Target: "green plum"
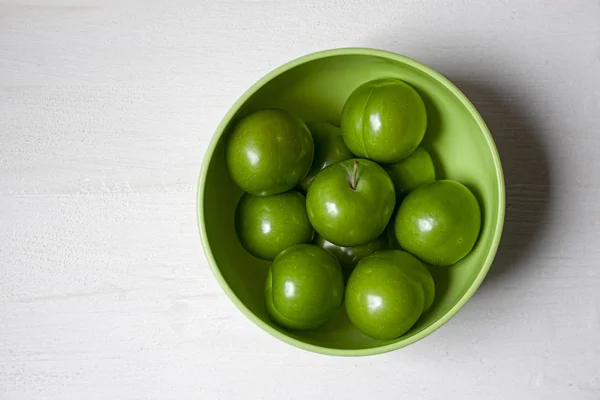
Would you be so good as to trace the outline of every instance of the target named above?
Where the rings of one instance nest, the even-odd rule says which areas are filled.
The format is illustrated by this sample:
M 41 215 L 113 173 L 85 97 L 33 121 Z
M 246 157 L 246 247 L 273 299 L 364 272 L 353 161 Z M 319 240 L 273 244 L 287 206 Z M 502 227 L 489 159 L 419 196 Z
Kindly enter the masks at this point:
M 419 147 L 409 155 L 409 156 L 397 163 L 386 166 L 386 169 L 394 184 L 397 196 L 402 196 L 422 185 L 435 181 L 436 177 L 434 165 L 431 157 L 427 151 L 423 147 Z
M 367 159 L 350 159 L 330 165 L 318 173 L 308 189 L 306 202 L 308 215 L 312 225 L 318 233 L 330 242 L 344 247 L 360 245 L 374 240 L 382 234 L 391 217 L 395 203 L 395 195 L 393 183 L 387 173 L 377 164 Z
M 387 340 L 395 339 L 406 333 L 431 306 L 435 295 L 435 286 L 432 276 L 424 265 L 415 257 L 401 250 L 383 250 L 361 260 L 352 273 L 347 284 L 345 295 L 345 307 L 350 320 L 361 332 L 376 339 Z
M 275 109 L 266 109 L 254 112 L 242 118 L 235 126 L 227 143 L 226 152 L 226 162 L 233 181 L 243 190 L 255 196 L 265 196 L 284 192 L 293 188 L 306 176 L 312 164 L 314 153 L 314 145 L 311 134 L 306 125 L 300 120 L 286 111 Z
M 314 231 L 308 219 L 305 203 L 305 196 L 296 190 L 283 193 L 269 196 L 253 196 L 246 193 L 241 199 L 236 210 L 235 221 L 238 238 L 245 249 L 256 257 L 267 260 L 273 260 L 277 254 L 292 245 L 312 242 Z
M 315 175 L 321 170 L 330 165 L 337 162 L 355 157 L 346 146 L 341 135 L 341 130 L 337 127 L 325 122 L 308 122 L 307 125 L 312 135 L 314 142 L 314 159 L 311 167 L 308 173 L 300 183 L 300 188 L 306 192 Z
M 333 313 L 341 307 L 343 301 L 344 287 L 342 272 L 339 262 L 332 253 L 315 245 L 299 244 L 290 247 L 280 253 L 273 262 L 269 270 L 265 286 L 265 293 L 267 310 L 272 319 L 281 326 L 295 330 L 304 330 L 317 328 L 327 323 Z
M 481 211 L 476 198 L 465 186 L 458 182 L 451 180 L 441 180 L 420 187 L 408 194 L 399 207 L 395 221 L 395 233 L 398 241 L 404 250 L 409 252 L 428 264 L 440 266 L 452 265 L 467 255 L 473 248 L 478 238 L 481 226 Z
M 389 241 L 387 236 L 385 233 L 372 241 L 361 245 L 344 247 L 345 246 L 339 246 L 330 242 L 321 236 L 320 235 L 316 235 L 314 243 L 318 246 L 323 248 L 333 253 L 339 261 L 342 267 L 345 277 L 347 278 L 353 269 L 360 260 L 378 251 L 389 248 Z
M 349 149 L 359 157 L 368 158 L 378 162 L 387 163 L 397 163 L 412 153 L 422 141 L 427 127 L 427 118 L 425 105 L 417 91 L 403 81 L 397 79 L 387 78 L 368 82 L 358 87 L 348 98 L 343 108 L 341 120 L 341 129 L 344 140 Z

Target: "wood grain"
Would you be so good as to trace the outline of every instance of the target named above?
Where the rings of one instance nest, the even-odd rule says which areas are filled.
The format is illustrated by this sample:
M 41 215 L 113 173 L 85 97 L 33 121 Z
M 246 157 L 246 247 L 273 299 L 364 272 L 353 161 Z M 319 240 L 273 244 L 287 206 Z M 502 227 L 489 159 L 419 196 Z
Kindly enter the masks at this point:
M 600 135 L 600 4 L 595 1 L 548 1 L 392 0 L 278 1 L 272 0 L 216 1 L 0 0 L 0 399 L 288 399 L 331 398 L 360 399 L 600 399 Z M 195 189 L 202 157 L 214 129 L 231 104 L 252 83 L 274 67 L 309 52 L 341 46 L 371 46 L 400 52 L 426 63 L 448 76 L 472 99 L 494 134 L 504 165 L 508 196 L 506 228 L 498 258 L 482 288 L 457 316 L 430 337 L 401 351 L 374 357 L 354 359 L 331 358 L 303 352 L 275 340 L 245 319 L 223 294 L 210 271 L 200 245 L 195 216 Z

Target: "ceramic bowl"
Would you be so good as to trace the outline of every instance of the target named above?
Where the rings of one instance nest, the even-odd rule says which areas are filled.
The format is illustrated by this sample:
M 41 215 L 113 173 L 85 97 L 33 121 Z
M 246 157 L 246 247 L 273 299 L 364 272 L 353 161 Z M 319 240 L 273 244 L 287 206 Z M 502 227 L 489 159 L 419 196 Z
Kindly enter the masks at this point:
M 202 166 L 197 195 L 197 218 L 207 259 L 219 283 L 227 295 L 246 317 L 270 334 L 290 344 L 309 351 L 340 356 L 363 356 L 395 350 L 420 340 L 439 328 L 458 312 L 477 290 L 491 266 L 499 244 L 504 220 L 505 194 L 501 163 L 492 137 L 479 113 L 461 91 L 439 73 L 405 56 L 380 50 L 359 48 L 343 48 L 313 53 L 294 60 L 270 72 L 251 87 L 234 103 L 218 127 L 208 147 Z M 359 332 L 349 321 L 343 307 L 330 323 L 314 331 L 292 332 L 279 327 L 270 320 L 265 307 L 264 284 L 270 262 L 258 260 L 245 251 L 237 238 L 234 226 L 234 211 L 242 193 L 230 178 L 225 161 L 225 145 L 228 133 L 236 119 L 252 111 L 264 108 L 283 108 L 306 120 L 320 120 L 339 125 L 342 106 L 352 91 L 362 84 L 373 79 L 391 77 L 401 79 L 414 87 L 421 95 L 427 108 L 428 126 L 423 144 L 435 160 L 438 177 L 459 180 L 474 192 L 482 208 L 482 230 L 475 247 L 469 255 L 451 267 L 430 268 L 436 284 L 435 304 L 406 334 L 394 340 L 386 341 L 372 339 Z

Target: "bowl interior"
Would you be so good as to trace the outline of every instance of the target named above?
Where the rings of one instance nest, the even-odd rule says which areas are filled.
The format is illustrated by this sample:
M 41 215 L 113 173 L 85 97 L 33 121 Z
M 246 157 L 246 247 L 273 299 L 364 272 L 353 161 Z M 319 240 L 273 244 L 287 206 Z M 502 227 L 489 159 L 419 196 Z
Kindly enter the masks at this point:
M 245 94 L 229 113 L 216 134 L 214 146 L 209 149 L 199 189 L 199 216 L 208 257 L 225 290 L 240 309 L 257 324 L 276 336 L 293 344 L 311 350 L 340 355 L 376 353 L 409 344 L 427 335 L 452 316 L 474 292 L 487 272 L 497 247 L 503 218 L 504 198 L 502 175 L 496 150 L 491 138 L 479 116 L 459 92 L 441 76 L 413 61 L 400 56 L 380 52 L 364 54 L 350 51 L 319 56 L 283 67 L 267 76 Z M 228 131 L 237 118 L 251 111 L 267 107 L 284 108 L 305 120 L 322 120 L 338 125 L 343 104 L 351 92 L 359 85 L 369 80 L 386 77 L 396 77 L 410 84 L 420 93 L 426 104 L 428 115 L 428 127 L 424 143 L 436 162 L 438 176 L 457 180 L 468 186 L 477 197 L 482 209 L 483 223 L 480 237 L 473 251 L 465 258 L 450 268 L 430 268 L 436 284 L 436 296 L 434 305 L 408 333 L 393 341 L 382 341 L 368 338 L 351 325 L 343 309 L 329 324 L 315 331 L 303 332 L 289 332 L 273 324 L 268 317 L 264 302 L 263 289 L 269 263 L 254 258 L 243 249 L 237 238 L 234 227 L 234 210 L 242 192 L 231 180 L 225 163 L 224 148 Z

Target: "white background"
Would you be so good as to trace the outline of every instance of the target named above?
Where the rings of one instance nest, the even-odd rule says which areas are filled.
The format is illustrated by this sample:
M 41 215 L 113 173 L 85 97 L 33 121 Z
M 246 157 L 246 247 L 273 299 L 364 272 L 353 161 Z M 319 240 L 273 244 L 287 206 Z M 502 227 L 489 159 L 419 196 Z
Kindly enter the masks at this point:
M 210 1 L 0 0 L 0 399 L 467 399 L 600 399 L 600 3 L 595 0 L 464 0 Z M 503 158 L 508 194 L 506 227 L 498 257 L 481 289 L 456 317 L 427 339 L 399 351 L 369 358 L 336 358 L 308 353 L 279 342 L 249 322 L 228 300 L 212 276 L 201 248 L 195 213 L 196 182 L 205 149 L 217 124 L 237 97 L 257 79 L 280 64 L 313 51 L 346 46 L 376 47 L 403 53 L 435 68 L 455 82 L 474 102 L 489 125 Z

